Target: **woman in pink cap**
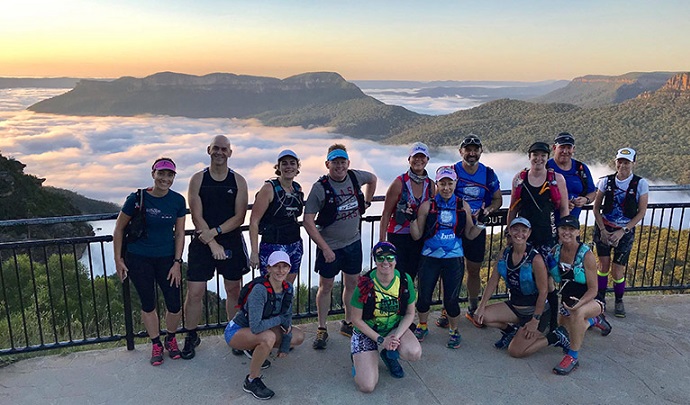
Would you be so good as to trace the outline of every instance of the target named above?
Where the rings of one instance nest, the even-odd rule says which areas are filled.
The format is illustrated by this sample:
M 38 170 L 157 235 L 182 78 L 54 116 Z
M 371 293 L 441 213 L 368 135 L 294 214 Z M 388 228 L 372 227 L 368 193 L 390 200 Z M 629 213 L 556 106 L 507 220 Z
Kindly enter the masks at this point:
M 266 387 L 261 378 L 261 369 L 271 365 L 266 362 L 273 348 L 278 348 L 278 358 L 286 357 L 290 349 L 301 344 L 304 339 L 304 333 L 297 328 L 292 328 L 292 309 L 293 287 L 285 280 L 291 269 L 291 259 L 285 251 L 274 251 L 267 259 L 267 274 L 256 278 L 242 288 L 239 298 L 240 308 L 233 320 L 228 323 L 224 335 L 227 344 L 233 349 L 253 352 L 249 372 L 244 381 L 243 390 L 250 393 L 258 399 L 270 399 L 275 393 Z
M 180 288 L 182 256 L 184 247 L 186 204 L 184 197 L 171 189 L 176 173 L 176 166 L 172 159 L 163 157 L 156 160 L 152 166 L 153 186 L 133 193 L 128 196 L 118 216 L 113 234 L 113 241 L 116 270 L 121 280 L 129 277 L 137 291 L 141 302 L 141 317 L 152 343 L 152 355 L 149 363 L 155 366 L 162 364 L 164 348 L 172 359 L 179 359 L 181 355 L 176 340 L 175 333 L 179 325 L 181 314 Z M 167 333 L 164 344 L 160 340 L 159 321 L 156 309 L 156 283 L 161 288 L 166 306 L 165 322 Z M 143 233 L 132 232 L 136 228 L 142 229 Z M 128 228 L 128 224 L 134 220 L 135 225 Z

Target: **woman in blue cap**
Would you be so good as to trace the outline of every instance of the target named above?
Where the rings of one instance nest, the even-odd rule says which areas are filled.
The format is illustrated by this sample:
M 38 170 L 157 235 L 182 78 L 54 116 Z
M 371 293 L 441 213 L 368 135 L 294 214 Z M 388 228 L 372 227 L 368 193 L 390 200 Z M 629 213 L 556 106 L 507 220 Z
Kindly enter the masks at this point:
M 371 251 L 377 267 L 360 277 L 351 301 L 352 311 L 353 333 L 351 339 L 351 350 L 355 383 L 358 389 L 363 392 L 372 392 L 376 387 L 379 376 L 378 372 L 379 344 L 382 348 L 380 356 L 394 378 L 402 378 L 405 374 L 397 358 L 411 361 L 418 360 L 421 356 L 421 346 L 412 332 L 414 316 L 416 295 L 412 278 L 407 274 L 399 272 L 396 268 L 397 249 L 392 243 L 383 241 L 376 244 Z

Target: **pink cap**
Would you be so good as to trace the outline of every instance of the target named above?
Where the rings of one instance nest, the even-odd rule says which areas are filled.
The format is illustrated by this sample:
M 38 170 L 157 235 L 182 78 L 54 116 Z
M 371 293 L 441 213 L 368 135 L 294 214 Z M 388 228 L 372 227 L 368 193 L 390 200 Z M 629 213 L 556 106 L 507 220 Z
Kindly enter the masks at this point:
M 453 166 L 442 166 L 437 169 L 435 179 L 437 181 L 439 181 L 444 178 L 448 178 L 454 181 L 458 180 L 457 179 L 457 175 Z
M 174 163 L 168 160 L 161 160 L 157 162 L 153 166 L 152 170 L 169 170 L 173 172 L 174 173 L 176 173 L 176 167 Z

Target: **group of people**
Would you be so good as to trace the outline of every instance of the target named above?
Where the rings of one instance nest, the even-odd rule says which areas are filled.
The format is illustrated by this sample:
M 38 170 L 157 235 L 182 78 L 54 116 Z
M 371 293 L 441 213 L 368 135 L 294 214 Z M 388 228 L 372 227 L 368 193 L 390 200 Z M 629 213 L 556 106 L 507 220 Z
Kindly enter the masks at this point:
M 117 220 L 113 236 L 117 272 L 122 280 L 129 276 L 140 298 L 143 323 L 152 342 L 151 365 L 161 365 L 166 350 L 171 359 L 192 359 L 201 340 L 197 331 L 207 282 L 217 273 L 222 276 L 227 297 L 225 339 L 234 354 L 252 357 L 242 389 L 263 400 L 275 395 L 261 380 L 261 370 L 270 367 L 269 354 L 276 347 L 280 359 L 305 340 L 304 332 L 292 326 L 293 285 L 302 262 L 303 246 L 298 219 L 303 214 L 303 227 L 317 247 L 314 269 L 319 275 L 317 303 L 318 327 L 312 348 L 325 350 L 329 340 L 326 324 L 335 277 L 342 271 L 344 315 L 339 332 L 351 338 L 352 375 L 359 391 L 371 392 L 377 384 L 379 356 L 394 378 L 405 376 L 399 360 L 417 361 L 423 352 L 420 344 L 429 333 L 428 318 L 435 287 L 440 277 L 444 309 L 435 324 L 449 330 L 447 348 L 459 348 L 460 290 L 467 267 L 468 319 L 477 327 L 498 327 L 502 335 L 495 345 L 516 357 L 526 356 L 548 345 L 562 347 L 567 354 L 553 372 L 565 375 L 578 366 L 578 352 L 587 327 L 596 326 L 605 336 L 612 330 L 603 313 L 612 251 L 616 316 L 626 316 L 622 301 L 625 284 L 625 268 L 634 236 L 634 226 L 645 216 L 649 184 L 632 173 L 636 152 L 628 147 L 617 151 L 615 174 L 600 179 L 596 187 L 587 166 L 572 158 L 575 140 L 569 133 L 558 134 L 553 146 L 537 141 L 528 150 L 530 166 L 514 177 L 506 231 L 510 241 L 497 264 L 479 301 L 481 286 L 479 270 L 485 258 L 485 219 L 503 205 L 499 181 L 493 170 L 479 162 L 484 146 L 477 135 L 466 136 L 458 149 L 462 158 L 456 165 L 439 167 L 432 178 L 425 169 L 430 159 L 429 147 L 420 142 L 413 144 L 408 155 L 409 169 L 395 179 L 387 190 L 380 228 L 380 240 L 371 250 L 376 267 L 363 275 L 360 223 L 374 196 L 378 178 L 371 172 L 351 169 L 346 146 L 334 143 L 328 150 L 325 163 L 327 173 L 314 183 L 306 200 L 296 179 L 301 163 L 294 150 L 282 150 L 276 159 L 275 178 L 267 180 L 256 195 L 249 223 L 250 254 L 240 231 L 249 202 L 246 180 L 227 166 L 233 151 L 226 136 L 215 136 L 207 149 L 211 164 L 191 177 L 187 197 L 195 230 L 189 245 L 183 347 L 180 351 L 176 338 L 181 316 L 180 288 L 185 219 L 185 198 L 171 189 L 177 168 L 171 158 L 159 158 L 152 167 L 153 186 L 129 195 Z M 594 201 L 595 239 L 600 268 L 588 246 L 580 243 L 579 209 Z M 167 332 L 162 343 L 155 305 L 156 283 L 162 291 L 166 307 L 165 323 Z M 506 303 L 487 304 L 502 277 L 510 293 Z M 129 238 L 128 225 L 141 214 L 146 232 L 138 238 Z M 261 275 L 242 287 L 242 277 L 258 267 Z

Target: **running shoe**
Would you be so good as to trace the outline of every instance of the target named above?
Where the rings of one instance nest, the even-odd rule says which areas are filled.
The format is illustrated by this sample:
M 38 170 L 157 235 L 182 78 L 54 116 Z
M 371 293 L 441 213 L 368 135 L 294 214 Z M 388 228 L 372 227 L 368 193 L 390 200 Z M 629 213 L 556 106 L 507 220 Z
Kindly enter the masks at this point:
M 494 344 L 495 347 L 500 350 L 507 349 L 515 335 L 516 335 L 517 329 L 514 328 L 511 332 L 507 333 L 501 330 L 502 336 L 498 341 L 497 340 Z
M 249 375 L 247 375 L 244 382 L 243 389 L 246 392 L 251 393 L 256 399 L 266 400 L 270 399 L 274 396 L 275 392 L 266 387 L 262 380 L 262 376 L 255 378 L 250 382 L 249 379 Z
M 237 349 L 232 348 L 231 350 L 233 355 L 238 356 L 240 356 L 245 353 L 244 352 L 243 350 Z
M 567 330 L 562 326 L 560 326 L 553 330 L 553 334 L 554 333 L 558 339 L 554 344 L 555 347 L 561 347 L 565 353 L 570 349 L 570 342 Z
M 557 366 L 553 368 L 553 373 L 560 375 L 566 375 L 573 371 L 573 370 L 579 366 L 578 360 L 567 354 L 566 354 L 562 360 Z
M 326 329 L 324 328 L 318 328 L 316 337 L 313 343 L 313 348 L 316 350 L 321 350 L 326 349 L 328 340 L 328 334 Z
M 152 346 L 152 355 L 150 360 L 150 364 L 154 366 L 158 366 L 162 364 L 164 360 L 163 356 L 164 350 L 164 346 L 160 343 L 153 343 Z
M 456 331 L 450 334 L 449 337 L 447 345 L 448 348 L 455 349 L 459 348 L 461 340 L 462 340 L 460 333 L 456 330 Z
M 341 321 L 340 334 L 341 334 L 347 337 L 352 337 L 353 329 L 353 325 L 351 322 L 347 322 L 344 320 Z
M 397 352 L 390 352 L 384 348 L 380 353 L 380 356 L 390 373 L 394 378 L 403 378 L 405 374 L 404 375 L 404 371 L 397 358 L 399 358 L 399 355 L 390 355 L 394 353 L 397 354 Z
M 200 337 L 198 335 L 193 339 L 189 334 L 185 338 L 185 343 L 183 349 L 180 356 L 184 359 L 191 359 L 195 357 L 195 348 L 200 345 L 201 341 Z
M 448 328 L 449 324 L 448 318 L 445 309 L 443 309 L 440 316 L 439 317 L 436 321 L 435 324 L 439 327 L 444 328 Z
M 625 318 L 626 317 L 626 313 L 623 301 L 622 300 L 620 301 L 616 301 L 615 304 L 615 310 L 614 315 L 617 317 L 621 318 Z
M 414 332 L 415 337 L 416 337 L 419 342 L 422 342 L 429 332 L 428 327 L 427 329 L 423 329 L 419 327 L 417 327 Z
M 465 316 L 476 328 L 484 328 L 487 326 L 483 324 L 478 322 L 474 317 L 474 310 L 469 310 L 469 308 Z
M 607 336 L 611 333 L 612 329 L 612 327 L 608 321 L 606 319 L 603 313 L 596 317 L 595 323 L 593 326 L 599 329 L 600 329 L 602 337 L 603 336 Z
M 171 339 L 165 339 L 165 348 L 169 353 L 169 357 L 172 359 L 180 359 L 181 357 L 181 353 L 179 349 L 176 337 L 172 337 Z

